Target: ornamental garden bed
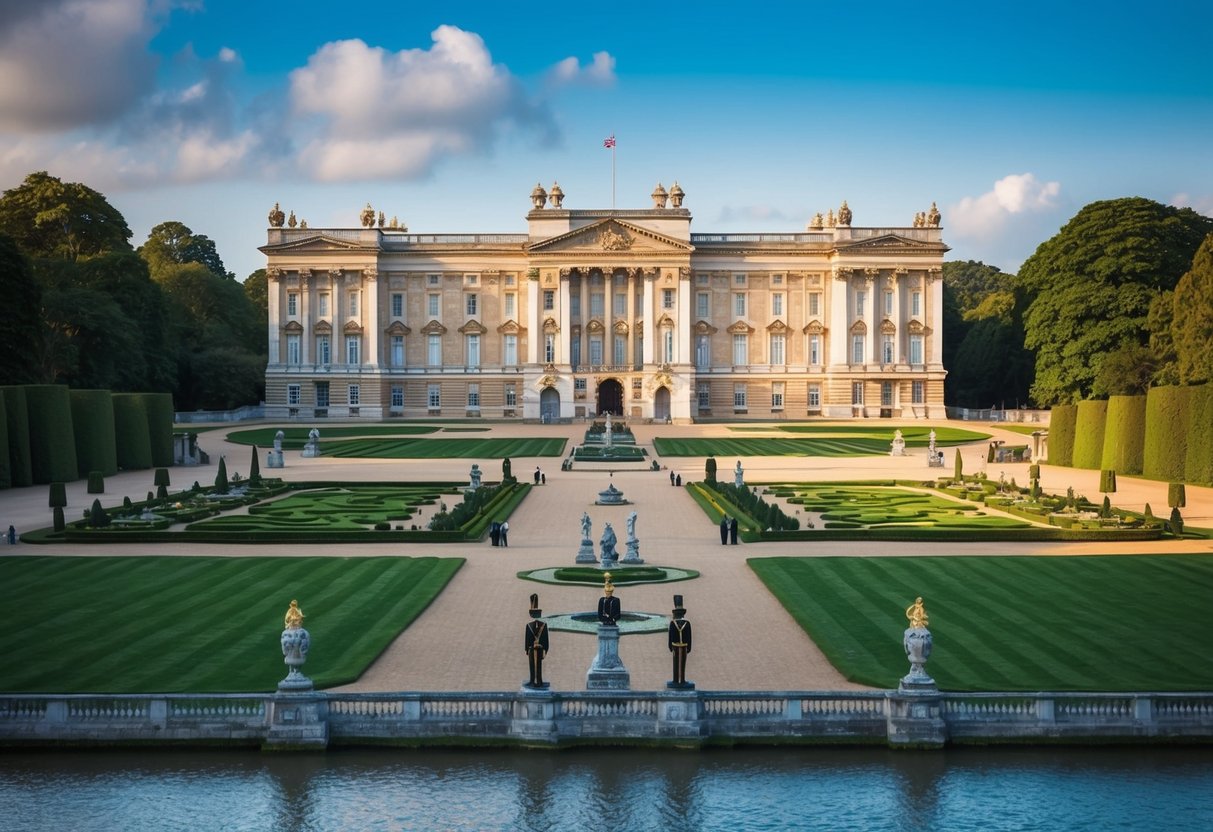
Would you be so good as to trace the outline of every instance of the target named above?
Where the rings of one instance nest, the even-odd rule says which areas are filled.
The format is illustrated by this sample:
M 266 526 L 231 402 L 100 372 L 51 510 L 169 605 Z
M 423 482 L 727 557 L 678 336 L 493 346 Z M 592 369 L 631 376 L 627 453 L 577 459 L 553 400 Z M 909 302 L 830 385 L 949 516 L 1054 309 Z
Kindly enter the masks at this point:
M 888 455 L 896 426 L 867 427 L 851 426 L 781 425 L 780 430 L 794 434 L 797 438 L 755 437 L 670 438 L 654 438 L 654 448 L 661 456 L 811 456 L 834 457 Z M 988 434 L 953 428 L 936 428 L 936 447 L 957 445 L 988 439 Z M 900 427 L 907 448 L 928 448 L 930 427 Z

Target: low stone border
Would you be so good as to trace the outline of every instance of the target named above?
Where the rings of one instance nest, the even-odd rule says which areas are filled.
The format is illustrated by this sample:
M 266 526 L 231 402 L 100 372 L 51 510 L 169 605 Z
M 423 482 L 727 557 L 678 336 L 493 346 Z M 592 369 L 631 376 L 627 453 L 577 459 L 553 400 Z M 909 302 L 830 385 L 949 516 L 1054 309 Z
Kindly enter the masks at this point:
M 666 574 L 665 579 L 656 581 L 646 580 L 629 581 L 626 577 L 620 577 L 616 570 L 602 570 L 612 572 L 613 583 L 618 586 L 665 583 L 689 580 L 699 577 L 700 573 L 695 570 L 670 567 L 655 567 L 663 570 Z M 516 576 L 520 579 L 555 585 L 567 586 L 590 587 L 595 585 L 584 582 L 559 580 L 554 576 L 557 571 L 565 566 L 543 568 L 518 572 Z

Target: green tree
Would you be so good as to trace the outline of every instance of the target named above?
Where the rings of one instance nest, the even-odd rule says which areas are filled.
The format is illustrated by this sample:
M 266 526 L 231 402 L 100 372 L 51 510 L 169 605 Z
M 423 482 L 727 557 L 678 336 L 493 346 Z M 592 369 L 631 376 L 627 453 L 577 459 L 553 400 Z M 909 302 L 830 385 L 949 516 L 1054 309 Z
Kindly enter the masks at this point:
M 1035 379 L 1030 392 L 1039 405 L 1077 401 L 1090 395 L 1103 358 L 1127 343 L 1148 343 L 1147 318 L 1151 302 L 1160 293 L 1174 288 L 1205 236 L 1213 231 L 1213 220 L 1186 208 L 1180 209 L 1135 197 L 1094 203 L 1084 207 L 1054 237 L 1042 244 L 1020 269 L 1017 282 L 1028 304 L 1024 316 L 1025 346 L 1036 351 Z
M 198 263 L 204 266 L 215 276 L 221 278 L 231 278 L 217 252 L 214 242 L 204 235 L 197 235 L 187 226 L 177 221 L 167 221 L 159 224 L 152 229 L 146 243 L 137 250 L 147 263 L 153 279 L 159 279 L 166 267 L 190 263 Z
M 42 170 L 28 175 L 20 186 L 5 191 L 0 198 L 0 231 L 11 236 L 28 256 L 39 258 L 61 258 L 73 261 L 110 252 L 131 250 L 129 240 L 132 235 L 122 215 L 98 192 L 80 183 L 65 183 Z
M 42 292 L 28 261 L 11 238 L 0 234 L 0 295 L 4 300 L 4 310 L 0 317 L 0 354 L 4 357 L 0 364 L 0 385 L 28 384 L 43 381 L 40 369 L 40 347 L 43 340 L 44 326 L 40 312 Z
M 1034 361 L 1033 355 L 1023 347 L 1022 304 L 1018 302 L 1015 291 L 1015 277 L 978 261 L 950 261 L 943 264 L 944 284 L 944 361 L 949 373 L 945 383 L 945 397 L 950 404 L 965 407 L 987 407 L 993 404 L 1027 402 Z
M 1173 314 L 1170 330 L 1176 358 L 1178 381 L 1183 384 L 1196 384 L 1213 382 L 1213 233 L 1204 239 L 1193 259 L 1190 268 L 1181 278 L 1175 289 L 1172 308 Z
M 1094 397 L 1101 398 L 1116 395 L 1143 395 L 1150 387 L 1162 364 L 1158 355 L 1149 347 L 1133 341 L 1126 341 L 1115 350 L 1104 356 L 1092 382 L 1091 392 Z

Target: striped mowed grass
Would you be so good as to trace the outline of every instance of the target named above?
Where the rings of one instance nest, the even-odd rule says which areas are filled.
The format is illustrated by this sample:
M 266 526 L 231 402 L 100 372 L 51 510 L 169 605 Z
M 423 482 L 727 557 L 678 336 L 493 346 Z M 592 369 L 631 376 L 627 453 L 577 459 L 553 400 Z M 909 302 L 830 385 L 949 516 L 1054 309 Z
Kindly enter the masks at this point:
M 286 674 L 279 641 L 289 601 L 298 599 L 313 646 L 303 670 L 320 688 L 351 682 L 430 604 L 464 563 L 463 558 L 285 557 L 258 558 L 121 556 L 116 557 L 7 557 L 0 560 L 0 609 L 5 610 L 5 626 L 0 629 L 0 653 L 6 657 L 0 685 L 3 692 L 86 693 L 254 692 L 272 690 Z
M 909 669 L 902 645 L 906 608 L 919 596 L 924 598 L 935 648 L 926 668 L 943 691 L 1213 691 L 1213 555 L 1154 555 L 1150 556 L 994 557 L 754 558 L 748 564 L 845 677 L 858 683 L 891 688 Z

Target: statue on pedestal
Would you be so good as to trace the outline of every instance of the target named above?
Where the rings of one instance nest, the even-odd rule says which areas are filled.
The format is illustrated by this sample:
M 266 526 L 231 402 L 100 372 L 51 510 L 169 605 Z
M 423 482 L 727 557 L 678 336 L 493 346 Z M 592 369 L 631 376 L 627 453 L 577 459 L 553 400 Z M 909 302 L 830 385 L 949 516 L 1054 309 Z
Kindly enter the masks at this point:
M 636 536 L 635 529 L 637 514 L 634 510 L 629 515 L 627 519 L 627 534 L 626 551 L 621 563 L 632 565 L 639 565 L 644 563 L 639 554 L 639 541 Z
M 609 522 L 604 524 L 604 530 L 600 542 L 601 551 L 600 557 L 603 564 L 613 563 L 619 558 L 615 548 L 617 541 L 616 536 Z
M 744 487 L 743 469 L 740 460 L 738 460 L 735 467 L 734 474 L 734 485 L 739 488 Z
M 583 515 L 581 519 L 581 524 L 582 540 L 589 540 L 591 532 L 592 522 L 587 512 L 583 512 Z
M 619 599 L 614 596 L 614 587 L 611 581 L 611 576 L 608 571 L 604 576 L 603 596 L 598 601 L 598 616 L 599 624 L 597 630 L 598 649 L 587 675 L 587 689 L 626 690 L 630 688 L 630 676 L 619 655 L 618 649 L 620 633 L 617 623 L 621 616 L 621 607 Z
M 686 660 L 692 646 L 692 630 L 690 622 L 684 619 L 686 611 L 683 605 L 683 595 L 674 595 L 673 617 L 668 627 L 668 648 L 672 654 L 673 670 L 673 680 L 667 683 L 667 688 L 678 689 L 694 689 L 694 684 L 686 681 Z
M 932 647 L 932 636 L 927 628 L 928 618 L 922 598 L 918 597 L 912 605 L 905 610 L 909 626 L 904 632 L 903 645 L 911 665 L 910 672 L 900 680 L 899 689 L 903 691 L 936 691 L 935 681 L 925 672 L 924 666 L 931 653 Z
M 280 641 L 285 663 L 289 669 L 287 677 L 278 683 L 279 690 L 312 690 L 312 681 L 302 674 L 299 669 L 305 662 L 310 646 L 310 636 L 307 630 L 303 628 L 304 615 L 298 606 L 297 600 L 292 600 L 284 619 L 284 628 Z
M 538 605 L 538 595 L 533 593 L 530 597 L 530 615 L 532 620 L 526 625 L 524 637 L 524 649 L 528 656 L 530 679 L 524 686 L 531 689 L 546 689 L 550 686 L 542 680 L 542 663 L 549 649 L 549 637 L 547 625 L 542 619 L 542 611 Z
M 605 572 L 604 579 L 603 595 L 598 601 L 598 616 L 600 625 L 615 626 L 621 614 L 621 607 L 619 599 L 613 595 L 614 589 L 610 572 Z

